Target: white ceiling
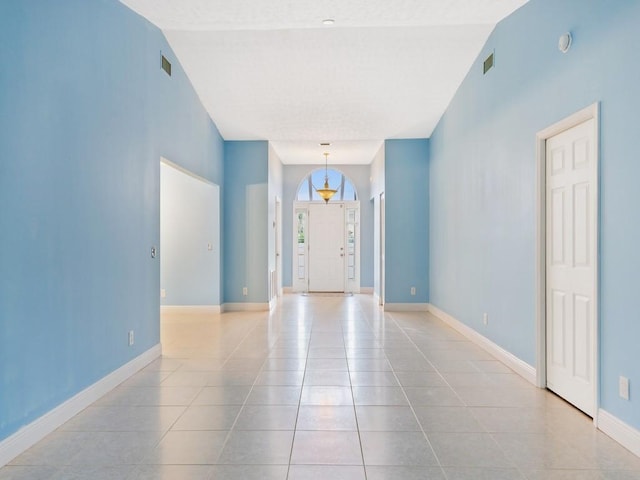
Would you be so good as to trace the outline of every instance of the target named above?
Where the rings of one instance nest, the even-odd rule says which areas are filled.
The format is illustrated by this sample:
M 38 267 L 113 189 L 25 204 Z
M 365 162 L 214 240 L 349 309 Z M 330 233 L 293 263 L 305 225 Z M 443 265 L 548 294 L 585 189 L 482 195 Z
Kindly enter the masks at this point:
M 428 138 L 496 23 L 528 0 L 120 0 L 161 28 L 214 122 L 226 140 L 270 140 L 284 164 L 323 163 L 321 142 L 331 142 L 329 162 L 347 164 L 370 163 L 385 138 Z M 323 26 L 322 19 L 335 18 L 335 25 Z

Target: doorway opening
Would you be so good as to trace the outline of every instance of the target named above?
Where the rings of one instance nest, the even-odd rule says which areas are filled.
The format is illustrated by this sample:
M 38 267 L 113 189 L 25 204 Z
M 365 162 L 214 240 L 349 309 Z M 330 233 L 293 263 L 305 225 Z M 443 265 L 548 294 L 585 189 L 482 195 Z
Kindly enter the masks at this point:
M 220 312 L 221 285 L 220 272 L 220 191 L 219 186 L 190 172 L 162 157 L 160 167 L 160 298 L 163 311 L 203 311 Z

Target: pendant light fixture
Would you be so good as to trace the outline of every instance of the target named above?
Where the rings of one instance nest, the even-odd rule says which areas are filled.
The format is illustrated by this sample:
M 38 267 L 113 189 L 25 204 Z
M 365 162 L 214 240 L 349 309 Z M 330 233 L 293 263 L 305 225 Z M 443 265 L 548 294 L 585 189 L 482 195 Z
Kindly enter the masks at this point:
M 322 154 L 325 156 L 325 178 L 324 185 L 322 189 L 318 189 L 314 187 L 316 191 L 322 198 L 327 203 L 337 191 L 336 189 L 330 189 L 328 181 L 328 171 L 327 166 L 329 153 L 326 152 Z

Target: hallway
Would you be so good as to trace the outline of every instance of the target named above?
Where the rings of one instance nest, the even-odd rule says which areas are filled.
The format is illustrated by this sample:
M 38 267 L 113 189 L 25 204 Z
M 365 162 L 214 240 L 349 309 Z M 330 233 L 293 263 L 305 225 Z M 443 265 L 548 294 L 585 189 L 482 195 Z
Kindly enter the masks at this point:
M 594 428 L 591 420 L 549 392 L 535 388 L 439 320 L 426 313 L 382 313 L 369 295 L 341 296 L 284 295 L 273 312 L 231 313 L 209 317 L 165 315 L 162 321 L 163 356 L 57 430 L 0 471 L 0 479 L 132 479 L 193 480 L 197 479 L 296 480 L 531 479 L 640 480 L 640 459 Z

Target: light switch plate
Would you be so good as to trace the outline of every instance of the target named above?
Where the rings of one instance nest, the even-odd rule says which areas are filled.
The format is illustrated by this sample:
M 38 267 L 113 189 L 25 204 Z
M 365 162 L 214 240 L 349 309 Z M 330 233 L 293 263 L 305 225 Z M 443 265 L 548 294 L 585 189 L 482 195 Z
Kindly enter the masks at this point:
M 623 376 L 619 376 L 619 394 L 622 399 L 629 400 L 629 379 Z

